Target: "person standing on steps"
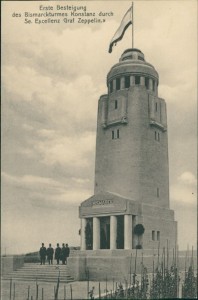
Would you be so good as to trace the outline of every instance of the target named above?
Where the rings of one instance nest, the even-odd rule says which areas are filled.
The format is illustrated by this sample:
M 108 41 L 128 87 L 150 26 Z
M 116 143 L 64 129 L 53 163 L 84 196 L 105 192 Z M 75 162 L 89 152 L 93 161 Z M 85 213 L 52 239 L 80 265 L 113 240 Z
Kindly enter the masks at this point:
M 42 243 L 42 247 L 41 247 L 39 252 L 40 256 L 40 259 L 41 263 L 39 264 L 42 264 L 40 265 L 45 264 L 46 254 L 46 246 L 45 248 L 44 243 Z
M 59 247 L 59 243 L 57 243 L 57 248 L 55 250 L 55 258 L 57 262 L 57 265 L 59 265 L 59 263 L 61 256 L 61 248 Z
M 66 248 L 64 243 L 63 242 L 61 252 L 61 256 L 62 264 L 65 265 L 66 257 Z
M 54 250 L 51 246 L 51 244 L 49 244 L 49 248 L 47 248 L 47 258 L 50 265 L 50 263 L 53 264 L 53 258 Z
M 66 251 L 65 249 L 66 255 L 66 265 L 67 263 L 67 258 L 69 257 L 70 251 L 70 247 L 69 249 L 68 244 L 66 244 L 66 249 L 65 247 Z

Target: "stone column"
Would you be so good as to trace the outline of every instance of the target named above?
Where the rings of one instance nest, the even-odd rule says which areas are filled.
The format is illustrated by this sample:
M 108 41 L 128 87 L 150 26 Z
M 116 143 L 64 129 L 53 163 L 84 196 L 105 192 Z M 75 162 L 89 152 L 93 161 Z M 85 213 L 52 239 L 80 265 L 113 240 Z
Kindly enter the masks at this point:
M 149 90 L 152 91 L 153 91 L 153 81 L 150 77 L 149 79 Z
M 124 215 L 124 249 L 132 249 L 132 215 Z
M 140 85 L 146 86 L 145 85 L 145 78 L 146 77 L 142 76 L 140 78 Z
M 135 85 L 135 76 L 130 76 L 130 86 Z
M 86 245 L 85 232 L 86 224 L 86 220 L 87 219 L 83 218 L 81 220 L 81 250 L 86 250 Z
M 157 80 L 154 80 L 154 90 L 156 96 L 157 94 Z
M 113 91 L 116 91 L 116 79 L 113 79 Z
M 120 84 L 121 84 L 120 88 L 123 89 L 125 88 L 125 78 L 123 77 L 121 77 L 121 81 Z
M 101 249 L 100 248 L 100 219 L 96 217 L 94 217 L 93 220 L 93 250 Z
M 112 250 L 118 248 L 116 247 L 117 231 L 117 217 L 115 216 L 110 216 L 110 249 Z

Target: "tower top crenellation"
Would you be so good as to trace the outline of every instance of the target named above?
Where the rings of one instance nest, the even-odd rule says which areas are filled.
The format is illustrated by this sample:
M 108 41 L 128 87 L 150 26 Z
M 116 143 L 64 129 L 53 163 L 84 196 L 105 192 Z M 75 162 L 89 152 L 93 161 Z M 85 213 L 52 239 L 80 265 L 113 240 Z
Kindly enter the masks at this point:
M 109 82 L 119 76 L 130 75 L 140 75 L 147 76 L 153 79 L 154 80 L 156 80 L 158 86 L 159 81 L 159 77 L 158 73 L 152 64 L 148 63 L 145 59 L 144 55 L 141 50 L 134 48 L 129 48 L 131 49 L 126 49 L 121 56 L 119 60 L 119 62 L 112 66 L 110 70 L 107 75 L 107 87 L 109 84 Z
M 144 56 L 144 55 L 141 51 L 141 50 L 135 48 L 131 48 L 126 50 L 125 50 L 122 55 L 120 59 L 120 61 L 131 60 L 138 60 L 145 61 Z

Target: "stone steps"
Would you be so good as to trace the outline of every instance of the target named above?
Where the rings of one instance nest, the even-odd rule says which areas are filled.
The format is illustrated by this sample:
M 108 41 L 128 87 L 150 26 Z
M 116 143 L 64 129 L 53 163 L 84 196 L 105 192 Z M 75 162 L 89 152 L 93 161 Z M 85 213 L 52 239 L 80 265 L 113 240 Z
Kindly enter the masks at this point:
M 69 275 L 69 270 L 67 265 L 50 265 L 30 264 L 25 264 L 22 268 L 15 271 L 10 272 L 10 273 L 3 276 L 2 279 L 5 280 L 10 280 L 11 278 L 15 280 L 27 281 L 36 280 L 46 282 L 57 282 L 59 274 L 60 274 L 60 282 L 65 283 L 71 282 L 75 280 Z

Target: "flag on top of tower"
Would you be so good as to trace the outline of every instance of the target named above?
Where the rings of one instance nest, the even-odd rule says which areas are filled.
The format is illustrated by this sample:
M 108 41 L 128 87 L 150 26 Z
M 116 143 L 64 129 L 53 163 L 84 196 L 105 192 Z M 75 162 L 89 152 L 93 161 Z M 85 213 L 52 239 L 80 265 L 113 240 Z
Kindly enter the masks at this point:
M 132 5 L 127 11 L 123 18 L 119 27 L 115 33 L 110 43 L 109 48 L 109 52 L 110 54 L 115 43 L 116 46 L 116 43 L 122 39 L 126 30 L 132 23 Z

